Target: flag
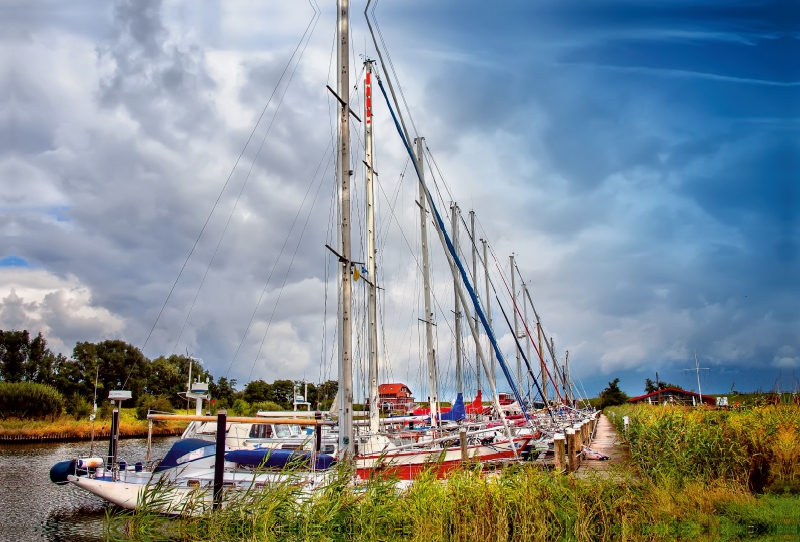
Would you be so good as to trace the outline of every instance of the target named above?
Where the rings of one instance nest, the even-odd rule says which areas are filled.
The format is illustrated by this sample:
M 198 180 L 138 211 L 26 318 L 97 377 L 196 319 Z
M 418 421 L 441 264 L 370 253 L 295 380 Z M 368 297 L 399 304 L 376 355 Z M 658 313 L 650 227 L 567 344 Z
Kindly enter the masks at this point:
M 353 269 L 353 275 L 354 281 L 358 281 L 360 277 L 360 273 L 358 267 L 354 266 Z

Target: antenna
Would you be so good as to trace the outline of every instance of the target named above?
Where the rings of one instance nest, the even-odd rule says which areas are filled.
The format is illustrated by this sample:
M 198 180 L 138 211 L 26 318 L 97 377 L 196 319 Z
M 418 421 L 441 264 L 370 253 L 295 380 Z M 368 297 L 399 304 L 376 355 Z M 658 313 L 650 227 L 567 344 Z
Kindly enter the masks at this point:
M 702 404 L 702 392 L 700 382 L 700 370 L 710 370 L 710 368 L 705 368 L 699 367 L 699 364 L 696 352 L 696 348 L 694 351 L 696 365 L 694 369 L 688 368 L 690 369 L 684 369 L 684 371 L 695 371 L 697 375 L 697 379 L 699 399 L 701 406 Z

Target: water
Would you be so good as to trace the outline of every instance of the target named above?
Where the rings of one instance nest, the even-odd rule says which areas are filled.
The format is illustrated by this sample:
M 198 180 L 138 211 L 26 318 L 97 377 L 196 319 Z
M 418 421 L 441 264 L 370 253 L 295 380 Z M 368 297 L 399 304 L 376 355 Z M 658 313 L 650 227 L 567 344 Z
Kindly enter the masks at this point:
M 0 541 L 28 541 L 91 542 L 104 540 L 103 524 L 107 508 L 111 506 L 100 498 L 80 490 L 72 484 L 58 486 L 49 481 L 49 470 L 57 462 L 89 454 L 90 446 L 89 442 L 14 445 L 0 445 Z M 122 439 L 119 444 L 119 459 L 131 461 L 144 460 L 146 453 L 146 439 Z M 178 437 L 153 438 L 153 458 L 162 457 Z M 107 452 L 108 441 L 100 441 L 95 448 L 95 455 L 102 455 Z

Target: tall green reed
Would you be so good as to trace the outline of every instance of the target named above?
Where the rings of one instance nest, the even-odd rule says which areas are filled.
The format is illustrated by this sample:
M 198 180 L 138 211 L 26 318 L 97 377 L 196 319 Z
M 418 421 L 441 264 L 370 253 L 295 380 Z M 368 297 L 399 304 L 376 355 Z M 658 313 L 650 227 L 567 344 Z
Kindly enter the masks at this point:
M 607 409 L 618 430 L 628 442 L 631 458 L 641 474 L 660 484 L 682 485 L 697 480 L 707 483 L 721 481 L 743 485 L 756 492 L 774 488 L 800 492 L 800 407 L 791 405 L 762 407 L 744 411 L 733 411 L 671 406 L 627 405 Z M 623 416 L 628 416 L 630 421 L 627 431 L 623 427 Z

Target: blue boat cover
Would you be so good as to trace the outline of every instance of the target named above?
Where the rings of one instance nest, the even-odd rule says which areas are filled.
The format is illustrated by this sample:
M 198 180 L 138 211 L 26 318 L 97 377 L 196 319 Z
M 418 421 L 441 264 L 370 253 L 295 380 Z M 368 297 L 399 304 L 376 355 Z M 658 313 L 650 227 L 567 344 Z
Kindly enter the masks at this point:
M 226 461 L 234 462 L 243 465 L 279 468 L 290 467 L 309 468 L 312 456 L 310 452 L 302 451 L 261 448 L 253 450 L 235 450 L 225 454 Z M 336 461 L 335 457 L 325 454 L 317 454 L 314 466 L 315 470 L 324 470 L 330 468 Z
M 185 463 L 213 455 L 216 449 L 215 443 L 200 439 L 183 439 L 176 442 L 169 451 L 153 472 L 160 472 L 165 470 L 183 465 Z
M 452 407 L 450 411 L 440 414 L 440 421 L 457 421 L 462 420 L 466 418 L 466 409 L 464 404 L 463 397 L 462 393 L 458 393 L 456 400 Z
M 67 476 L 76 474 L 77 464 L 76 460 L 72 460 L 62 461 L 53 466 L 50 471 L 50 478 L 53 483 L 61 485 L 68 483 Z

